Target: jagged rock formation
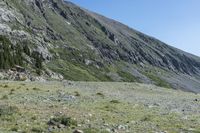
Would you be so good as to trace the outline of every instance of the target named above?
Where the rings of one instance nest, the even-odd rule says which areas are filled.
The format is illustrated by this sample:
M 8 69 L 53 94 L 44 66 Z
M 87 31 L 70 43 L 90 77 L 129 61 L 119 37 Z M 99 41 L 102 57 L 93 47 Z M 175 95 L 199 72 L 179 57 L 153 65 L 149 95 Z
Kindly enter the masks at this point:
M 19 0 L 15 1 L 11 0 L 4 0 L 0 2 L 0 35 L 8 38 L 13 45 L 19 44 L 23 47 L 26 46 L 30 51 L 29 55 L 23 50 L 24 67 L 32 73 L 38 73 L 41 75 L 48 77 L 62 77 L 55 74 L 57 73 L 63 75 L 65 79 L 76 80 L 107 81 L 134 81 L 148 83 L 153 83 L 160 86 L 168 87 L 172 87 L 176 89 L 181 89 L 196 92 L 200 92 L 200 58 L 170 46 L 152 37 L 146 35 L 120 23 L 100 15 L 79 7 L 70 2 L 59 0 Z M 42 59 L 42 68 L 38 67 L 37 60 Z M 35 55 L 42 55 L 38 57 Z

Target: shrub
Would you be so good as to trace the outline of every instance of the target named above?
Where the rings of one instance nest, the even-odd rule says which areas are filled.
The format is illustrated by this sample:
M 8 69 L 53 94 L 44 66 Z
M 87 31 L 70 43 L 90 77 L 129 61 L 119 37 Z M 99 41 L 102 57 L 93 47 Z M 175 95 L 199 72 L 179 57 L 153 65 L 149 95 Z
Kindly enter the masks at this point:
M 121 103 L 117 100 L 111 100 L 110 103 L 116 103 L 114 104 Z
M 5 100 L 9 99 L 8 96 L 9 95 L 5 95 L 3 96 L 2 96 L 1 100 Z
M 64 125 L 68 127 L 77 126 L 77 121 L 73 119 L 70 117 L 62 116 L 58 116 L 60 117 L 56 117 L 51 119 L 50 120 L 48 123 L 49 125 L 53 125 L 58 126 L 60 124 Z
M 35 91 L 39 91 L 41 89 L 34 87 L 33 90 Z
M 18 130 L 18 128 L 17 127 L 13 127 L 12 129 L 11 127 L 11 131 L 17 132 Z
M 102 97 L 105 97 L 103 93 L 99 92 L 95 94 Z
M 9 95 L 15 94 L 14 93 L 15 89 L 11 89 Z
M 79 92 L 77 91 L 73 92 L 76 94 L 74 95 L 78 97 L 81 96 Z
M 35 66 L 37 70 L 38 68 L 38 71 L 42 69 L 43 68 L 42 64 L 43 60 L 43 57 L 41 53 L 35 51 L 35 52 L 32 53 L 31 57 L 35 59 Z
M 15 45 L 12 44 L 9 39 L 4 36 L 0 35 L 0 45 L 1 43 L 0 48 L 0 69 L 8 69 L 14 66 L 14 65 L 18 65 L 22 66 L 23 64 L 23 59 L 22 55 L 23 51 L 20 45 L 19 44 Z
M 37 118 L 38 117 L 34 116 L 30 118 L 33 120 L 37 120 Z
M 5 88 L 6 88 L 10 87 L 7 85 L 2 86 Z

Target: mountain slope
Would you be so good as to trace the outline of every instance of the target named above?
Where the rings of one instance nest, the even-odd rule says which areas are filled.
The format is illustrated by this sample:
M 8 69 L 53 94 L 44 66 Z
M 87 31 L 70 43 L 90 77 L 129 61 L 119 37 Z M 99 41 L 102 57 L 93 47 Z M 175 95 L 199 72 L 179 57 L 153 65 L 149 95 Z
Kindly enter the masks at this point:
M 152 83 L 160 86 L 196 92 L 200 92 L 200 58 L 170 46 L 152 37 L 146 35 L 128 27 L 120 23 L 100 15 L 81 8 L 73 4 L 73 3 L 60 0 L 20 0 L 16 1 L 10 0 L 3 0 L 0 4 L 0 35 L 22 50 L 23 62 L 22 64 L 16 63 L 11 63 L 10 68 L 14 67 L 16 65 L 24 66 L 31 76 L 36 73 L 44 77 L 47 77 L 60 79 L 62 74 L 65 79 L 74 80 L 105 81 L 126 81 L 131 82 L 133 81 L 147 83 Z M 14 49 L 14 54 L 16 51 L 14 47 Z

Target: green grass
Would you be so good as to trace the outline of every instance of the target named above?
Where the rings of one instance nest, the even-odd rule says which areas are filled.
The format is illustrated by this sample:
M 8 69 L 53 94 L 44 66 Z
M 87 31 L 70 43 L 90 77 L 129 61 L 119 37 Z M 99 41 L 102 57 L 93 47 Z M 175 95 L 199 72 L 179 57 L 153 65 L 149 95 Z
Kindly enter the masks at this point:
M 50 69 L 62 74 L 66 80 L 67 79 L 77 81 L 98 81 L 98 79 L 92 75 L 86 70 L 82 69 L 79 67 L 67 62 L 63 62 L 62 60 L 57 60 L 59 61 L 54 61 L 48 64 L 48 66 Z
M 0 116 L 12 115 L 18 112 L 19 109 L 15 106 L 4 105 L 0 105 Z
M 131 74 L 127 72 L 121 71 L 116 72 L 118 73 L 120 77 L 122 77 L 124 82 L 139 82 L 138 78 L 137 78 Z
M 171 88 L 171 85 L 164 80 L 162 79 L 154 73 L 152 72 L 145 72 L 144 75 L 145 75 L 150 79 L 156 83 L 154 84 L 161 87 L 170 88 Z
M 98 129 L 94 128 L 87 128 L 83 130 L 84 132 L 85 133 L 110 133 L 107 131 L 102 131 Z
M 49 68 L 54 71 L 62 74 L 65 78 L 69 80 L 80 81 L 111 81 L 110 77 L 108 76 L 107 75 L 108 70 L 106 66 L 101 66 L 98 68 L 94 65 L 96 65 L 94 61 L 94 64 L 86 65 L 85 63 L 85 59 L 91 60 L 92 61 L 96 60 L 97 57 L 96 56 L 92 51 L 88 52 L 84 52 L 77 49 L 69 50 L 57 49 L 53 49 L 55 50 L 51 50 L 51 53 L 59 53 L 59 57 L 60 55 L 61 59 L 55 59 L 47 64 L 48 68 Z

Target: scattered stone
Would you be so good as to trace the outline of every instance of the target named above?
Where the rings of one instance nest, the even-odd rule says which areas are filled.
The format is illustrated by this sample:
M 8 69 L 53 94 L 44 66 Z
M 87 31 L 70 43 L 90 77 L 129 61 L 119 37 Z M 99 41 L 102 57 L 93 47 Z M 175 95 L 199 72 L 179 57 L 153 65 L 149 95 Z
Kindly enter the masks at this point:
M 81 127 L 83 125 L 79 124 L 78 123 L 77 127 Z
M 89 65 L 93 62 L 91 60 L 85 59 L 85 64 L 87 65 Z
M 182 119 L 184 120 L 188 120 L 188 116 L 184 116 Z
M 0 80 L 3 80 L 4 78 L 4 77 L 3 73 L 0 73 Z
M 160 131 L 162 132 L 158 132 L 161 133 L 169 133 L 166 131 Z
M 124 130 L 128 129 L 128 125 L 120 125 L 116 128 L 118 128 L 118 130 Z
M 62 99 L 64 101 L 73 101 L 77 98 L 75 96 L 71 95 L 65 95 L 67 96 L 63 96 Z
M 65 125 L 61 124 L 60 125 L 59 123 L 58 128 L 65 128 Z
M 105 124 L 103 125 L 108 127 L 109 125 L 110 124 Z
M 92 117 L 92 114 L 89 113 L 88 116 L 91 117 Z
M 137 124 L 137 122 L 133 120 L 134 121 L 129 122 L 132 124 Z
M 48 132 L 53 132 L 53 127 L 49 127 L 48 130 Z
M 12 69 L 14 69 L 18 72 L 26 72 L 25 68 L 17 65 L 14 66 L 16 67 Z
M 193 128 L 189 128 L 188 131 L 195 131 L 195 129 Z
M 86 122 L 89 123 L 91 121 L 87 119 Z
M 85 133 L 81 130 L 76 130 L 72 133 Z
M 104 129 L 108 132 L 112 132 L 112 130 L 108 128 Z

